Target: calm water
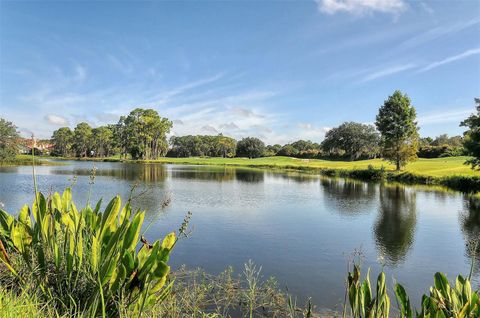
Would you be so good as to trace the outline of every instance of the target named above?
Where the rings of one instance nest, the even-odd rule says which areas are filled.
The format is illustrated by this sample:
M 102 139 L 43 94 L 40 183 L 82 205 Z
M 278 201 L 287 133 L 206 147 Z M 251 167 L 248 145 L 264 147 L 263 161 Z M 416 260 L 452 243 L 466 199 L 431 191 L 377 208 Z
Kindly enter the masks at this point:
M 174 268 L 186 263 L 189 267 L 201 267 L 216 274 L 231 264 L 239 273 L 248 259 L 263 267 L 263 277 L 276 276 L 282 287 L 286 286 L 303 301 L 309 295 L 319 307 L 334 308 L 342 302 L 347 260 L 353 251 L 360 249 L 365 257 L 364 268 L 371 267 L 375 276 L 384 262 L 389 281 L 400 280 L 415 299 L 431 285 L 434 271 L 445 271 L 451 279 L 457 273 L 468 274 L 471 259 L 465 244 L 470 239 L 480 236 L 480 213 L 466 197 L 458 193 L 395 185 L 385 185 L 329 179 L 309 175 L 234 168 L 150 164 L 94 163 L 98 169 L 91 199 L 109 198 L 118 193 L 126 198 L 133 184 L 138 184 L 135 205 L 147 211 L 147 218 L 153 222 L 146 236 L 151 240 L 161 237 L 171 230 L 179 227 L 186 212 L 191 210 L 193 231 L 190 238 L 178 244 L 171 260 Z M 92 162 L 70 162 L 64 166 L 45 166 L 36 168 L 40 190 L 47 193 L 53 190 L 62 190 L 72 182 L 72 176 L 78 176 L 73 189 L 77 206 L 86 202 Z M 0 200 L 8 211 L 17 211 L 24 202 L 32 203 L 32 179 L 30 167 L 0 167 Z M 165 197 L 172 199 L 170 205 L 162 212 L 161 205 Z M 477 270 L 473 284 L 479 286 L 480 274 Z

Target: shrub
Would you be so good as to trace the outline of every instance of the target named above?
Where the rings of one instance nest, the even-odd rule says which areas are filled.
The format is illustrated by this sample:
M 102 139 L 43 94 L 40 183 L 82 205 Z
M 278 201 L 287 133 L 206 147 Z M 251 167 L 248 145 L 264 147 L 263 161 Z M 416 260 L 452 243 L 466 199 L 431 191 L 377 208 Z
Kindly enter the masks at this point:
M 427 145 L 429 146 L 423 146 L 419 148 L 418 155 L 419 158 L 434 158 L 449 157 L 460 156 L 465 155 L 465 151 L 463 147 L 456 147 L 448 145 L 437 146 L 433 146 Z
M 117 316 L 120 303 L 134 313 L 139 313 L 148 306 L 163 299 L 171 287 L 171 283 L 165 287 L 170 268 L 167 264 L 170 252 L 177 240 L 174 232 L 167 235 L 162 242 L 156 241 L 151 245 L 142 238 L 143 246 L 137 251 L 137 246 L 144 217 L 144 212 L 133 213 L 129 200 L 122 209 L 119 195 L 112 199 L 102 213 L 100 200 L 93 209 L 88 205 L 79 212 L 72 200 L 71 191 L 68 187 L 62 194 L 55 193 L 47 198 L 38 192 L 32 207 L 23 206 L 16 218 L 0 209 L 0 252 L 0 260 L 9 270 L 14 277 L 10 288 L 16 284 L 35 289 L 45 301 L 53 303 L 59 313 L 75 311 L 94 316 L 99 313 Z

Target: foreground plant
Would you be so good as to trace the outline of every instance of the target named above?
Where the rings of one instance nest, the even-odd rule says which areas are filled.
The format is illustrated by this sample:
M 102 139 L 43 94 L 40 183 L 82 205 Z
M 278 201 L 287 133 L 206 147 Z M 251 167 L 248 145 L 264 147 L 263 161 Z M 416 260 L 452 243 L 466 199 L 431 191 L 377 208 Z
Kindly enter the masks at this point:
M 0 209 L 0 269 L 4 265 L 14 277 L 10 282 L 0 280 L 0 284 L 5 284 L 8 289 L 19 283 L 24 288 L 38 292 L 45 301 L 53 304 L 59 313 L 80 313 L 90 316 L 118 316 L 120 304 L 125 307 L 134 315 L 139 315 L 146 308 L 165 299 L 173 283 L 166 284 L 170 268 L 167 264 L 170 253 L 177 240 L 174 232 L 167 235 L 162 242 L 156 241 L 150 244 L 142 237 L 142 247 L 137 251 L 140 236 L 140 232 L 144 219 L 144 212 L 133 213 L 129 200 L 122 209 L 120 196 L 113 198 L 101 213 L 101 199 L 93 209 L 88 205 L 79 211 L 73 202 L 70 187 L 61 194 L 56 193 L 46 198 L 38 192 L 32 207 L 23 206 L 16 218 Z
M 398 318 L 445 318 L 449 317 L 460 318 L 476 318 L 480 317 L 480 291 L 473 291 L 471 286 L 470 277 L 465 278 L 460 275 L 456 278 L 455 285 L 451 286 L 446 276 L 442 273 L 437 272 L 434 276 L 434 286 L 430 287 L 430 291 L 429 295 L 423 295 L 421 305 L 421 312 L 415 312 L 410 302 L 410 300 L 403 286 L 395 283 L 394 290 L 399 312 Z M 390 300 L 385 282 L 385 275 L 383 271 L 378 275 L 376 294 L 374 297 L 370 284 L 369 271 L 362 283 L 361 278 L 360 266 L 354 263 L 353 272 L 348 273 L 347 286 L 347 293 L 351 316 L 354 318 L 388 318 L 390 313 Z M 345 302 L 344 313 L 344 317 L 346 317 L 346 304 Z

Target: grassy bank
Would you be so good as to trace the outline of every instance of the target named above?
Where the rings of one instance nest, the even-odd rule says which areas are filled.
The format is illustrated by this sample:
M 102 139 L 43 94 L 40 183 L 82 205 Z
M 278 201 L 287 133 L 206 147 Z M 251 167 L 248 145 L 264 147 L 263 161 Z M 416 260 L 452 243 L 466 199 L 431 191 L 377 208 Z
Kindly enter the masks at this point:
M 254 159 L 240 158 L 161 158 L 157 160 L 144 161 L 122 160 L 127 162 L 183 164 L 251 167 L 255 168 L 286 169 L 314 172 L 329 176 L 346 177 L 368 181 L 379 181 L 384 180 L 410 184 L 442 185 L 448 188 L 465 192 L 480 192 L 480 171 L 475 171 L 463 163 L 470 157 L 455 157 L 428 159 L 420 159 L 411 163 L 403 170 L 398 173 L 393 165 L 381 159 L 376 159 L 356 161 L 334 161 L 314 159 L 300 159 L 288 157 L 275 156 Z M 112 161 L 123 161 L 116 157 L 96 159 L 86 159 L 89 160 Z
M 4 160 L 0 160 L 0 166 L 25 166 L 32 165 L 32 159 L 31 155 L 18 155 L 14 158 Z M 38 165 L 58 165 L 61 163 L 51 161 L 49 160 L 45 160 L 48 158 L 40 157 L 35 157 L 35 164 Z

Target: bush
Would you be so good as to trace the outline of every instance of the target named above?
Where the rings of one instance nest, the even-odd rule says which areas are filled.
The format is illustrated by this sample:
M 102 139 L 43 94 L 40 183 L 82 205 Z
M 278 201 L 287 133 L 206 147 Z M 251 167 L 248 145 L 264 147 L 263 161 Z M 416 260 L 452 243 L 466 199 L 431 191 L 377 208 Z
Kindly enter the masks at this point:
M 165 287 L 170 268 L 167 264 L 170 252 L 177 240 L 174 232 L 167 235 L 162 242 L 156 241 L 151 245 L 142 238 L 142 248 L 137 250 L 140 233 L 144 218 L 145 212 L 132 213 L 129 200 L 122 209 L 119 195 L 112 199 L 103 212 L 100 212 L 101 201 L 92 209 L 89 204 L 79 212 L 72 200 L 71 191 L 68 187 L 62 194 L 56 193 L 46 198 L 39 192 L 30 210 L 26 204 L 20 211 L 17 218 L 0 209 L 0 252 L 0 260 L 8 268 L 12 278 L 8 285 L 5 280 L 1 283 L 8 288 L 31 289 L 40 294 L 43 300 L 52 304 L 61 315 L 72 311 L 84 313 L 89 316 L 94 316 L 101 312 L 103 315 L 118 316 L 120 304 L 137 314 L 152 304 L 163 299 L 171 287 L 171 283 Z
M 458 190 L 464 192 L 480 192 L 480 177 L 474 176 L 452 176 L 448 177 L 441 178 L 439 183 L 450 188 Z
M 463 147 L 456 147 L 447 145 L 437 146 L 432 146 L 428 145 L 430 146 L 423 146 L 419 148 L 418 155 L 419 158 L 436 158 L 447 157 L 460 156 L 465 155 L 465 151 Z

